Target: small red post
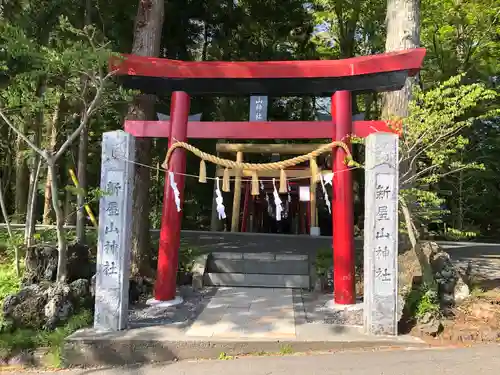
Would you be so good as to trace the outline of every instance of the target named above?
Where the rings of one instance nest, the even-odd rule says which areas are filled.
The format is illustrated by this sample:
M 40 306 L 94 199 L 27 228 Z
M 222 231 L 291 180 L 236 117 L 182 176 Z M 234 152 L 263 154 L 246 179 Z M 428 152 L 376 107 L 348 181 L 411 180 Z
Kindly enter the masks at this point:
M 333 213 L 333 254 L 334 276 L 334 302 L 340 304 L 354 304 L 356 299 L 355 292 L 355 269 L 353 217 L 353 188 L 351 171 L 344 162 L 346 154 L 342 148 L 336 147 L 332 153 L 334 157 L 332 170 L 334 174 L 333 185 L 332 209 Z M 332 97 L 332 112 L 335 129 L 334 140 L 343 141 L 351 148 L 350 136 L 352 132 L 352 99 L 350 91 L 338 91 Z
M 182 211 L 178 213 L 174 198 L 174 194 L 170 186 L 168 173 L 167 172 L 165 178 L 163 207 L 162 212 L 159 248 L 157 274 L 155 289 L 155 300 L 160 301 L 169 301 L 174 299 L 176 295 L 176 278 L 178 267 L 178 262 L 180 242 L 180 236 L 182 217 Z M 187 141 L 187 130 L 188 118 L 190 107 L 190 98 L 187 93 L 178 91 L 172 93 L 170 117 L 171 129 L 170 127 L 169 147 L 177 141 Z M 180 193 L 181 208 L 182 208 L 186 163 L 186 155 L 183 149 L 177 148 L 173 153 L 169 162 L 169 172 L 173 172 L 176 184 Z

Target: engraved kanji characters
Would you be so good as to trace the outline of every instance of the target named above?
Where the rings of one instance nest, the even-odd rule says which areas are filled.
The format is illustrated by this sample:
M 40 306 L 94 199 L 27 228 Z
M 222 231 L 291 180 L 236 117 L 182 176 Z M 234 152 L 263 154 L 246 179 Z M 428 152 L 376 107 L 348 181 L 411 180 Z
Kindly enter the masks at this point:
M 376 239 L 388 239 L 390 238 L 390 234 L 385 232 L 385 228 L 381 228 L 379 232 L 378 230 L 376 233 Z
M 383 221 L 390 220 L 389 215 L 388 205 L 383 205 L 377 207 L 376 217 L 377 221 Z
M 380 268 L 380 267 L 375 270 L 375 277 L 381 280 L 386 282 L 391 281 L 392 276 L 390 272 L 389 272 L 387 268 Z
M 120 212 L 119 211 L 118 203 L 116 202 L 109 202 L 107 206 L 106 211 L 108 214 L 108 216 L 118 216 Z
M 122 188 L 120 183 L 118 182 L 109 181 L 106 186 L 106 193 L 112 196 L 116 196 L 120 193 L 121 189 Z
M 376 256 L 379 258 L 387 258 L 390 254 L 390 252 L 388 246 L 378 246 L 375 251 Z
M 118 272 L 115 262 L 111 261 L 113 262 L 106 261 L 102 266 L 102 271 L 104 275 L 108 276 L 112 275 L 116 275 Z
M 105 229 L 105 234 L 112 233 L 119 233 L 119 231 L 117 227 L 116 228 L 113 221 L 111 221 L 109 226 L 106 226 Z
M 104 250 L 108 253 L 116 254 L 117 253 L 119 248 L 119 244 L 114 240 L 110 241 L 106 241 L 104 245 Z
M 376 190 L 376 200 L 378 200 L 389 199 L 390 197 L 391 190 L 389 186 L 378 184 L 377 183 Z

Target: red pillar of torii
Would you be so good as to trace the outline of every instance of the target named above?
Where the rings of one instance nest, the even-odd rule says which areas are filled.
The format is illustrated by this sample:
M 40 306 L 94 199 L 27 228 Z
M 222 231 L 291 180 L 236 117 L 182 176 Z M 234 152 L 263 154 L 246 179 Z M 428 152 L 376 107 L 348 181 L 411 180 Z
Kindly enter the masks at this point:
M 191 138 L 232 139 L 330 139 L 343 141 L 350 147 L 350 136 L 365 137 L 376 131 L 395 131 L 384 121 L 352 121 L 351 92 L 372 90 L 385 91 L 397 90 L 403 87 L 408 76 L 415 75 L 421 67 L 426 50 L 421 48 L 390 53 L 337 60 L 251 62 L 187 62 L 131 55 L 111 59 L 110 68 L 119 76 L 124 86 L 151 94 L 172 94 L 170 121 L 125 121 L 125 131 L 137 137 L 169 138 L 169 144 Z M 216 96 L 257 95 L 292 96 L 303 95 L 332 97 L 332 121 L 246 122 L 188 122 L 190 95 L 212 95 Z M 337 304 L 354 304 L 356 299 L 354 284 L 353 188 L 351 171 L 344 163 L 345 153 L 340 147 L 333 150 L 333 221 L 334 297 Z M 177 212 L 167 172 L 161 223 L 157 278 L 154 298 L 158 301 L 169 301 L 175 299 L 182 212 Z M 169 164 L 169 172 L 173 172 L 183 202 L 184 176 L 186 165 L 185 150 L 175 149 Z

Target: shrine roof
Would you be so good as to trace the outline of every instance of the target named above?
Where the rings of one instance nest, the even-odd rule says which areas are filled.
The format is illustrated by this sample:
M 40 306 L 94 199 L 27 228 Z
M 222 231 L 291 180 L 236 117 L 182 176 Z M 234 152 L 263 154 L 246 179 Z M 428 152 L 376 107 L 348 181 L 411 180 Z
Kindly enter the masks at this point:
M 120 58 L 115 57 L 110 62 L 110 70 L 115 70 L 123 85 L 128 88 L 137 89 L 150 94 L 163 94 L 175 91 L 184 91 L 192 95 L 214 95 L 219 96 L 244 95 L 269 95 L 274 96 L 297 95 L 329 95 L 339 90 L 362 91 L 390 91 L 402 88 L 407 77 L 415 75 L 421 68 L 426 51 L 422 48 L 337 60 L 281 61 L 250 62 L 196 61 L 182 61 L 133 55 L 124 55 Z

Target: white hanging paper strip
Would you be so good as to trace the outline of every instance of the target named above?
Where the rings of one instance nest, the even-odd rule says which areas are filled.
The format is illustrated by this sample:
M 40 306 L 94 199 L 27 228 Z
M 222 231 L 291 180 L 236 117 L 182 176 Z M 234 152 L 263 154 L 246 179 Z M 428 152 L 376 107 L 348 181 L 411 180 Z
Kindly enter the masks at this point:
M 291 193 L 291 187 L 288 180 L 286 181 L 287 183 L 288 199 L 289 204 L 291 201 L 291 196 L 290 191 Z
M 324 179 L 323 174 L 321 174 L 321 180 L 320 178 L 323 193 L 324 197 L 325 203 L 328 209 L 328 211 L 331 215 L 331 205 L 327 190 L 326 189 L 326 185 Z
M 334 173 L 332 172 L 326 174 L 322 174 L 322 179 L 324 180 L 324 184 L 332 186 L 333 176 L 334 178 Z
M 264 185 L 262 180 L 260 180 L 260 188 L 263 192 L 265 190 Z
M 276 208 L 276 219 L 277 221 L 281 221 L 283 208 L 282 206 L 282 202 L 280 198 L 279 194 L 276 188 L 276 182 L 274 177 L 273 180 L 273 193 L 274 201 Z
M 169 177 L 170 185 L 174 194 L 174 198 L 177 210 L 179 213 L 181 210 L 180 193 L 177 186 L 177 185 L 175 181 L 174 174 L 173 172 L 169 171 Z
M 216 191 L 215 189 L 216 196 L 215 201 L 216 199 L 216 208 L 218 215 L 219 220 L 227 218 L 226 217 L 225 211 L 225 207 L 223 204 L 223 199 L 220 188 L 220 182 L 219 177 L 216 177 Z

